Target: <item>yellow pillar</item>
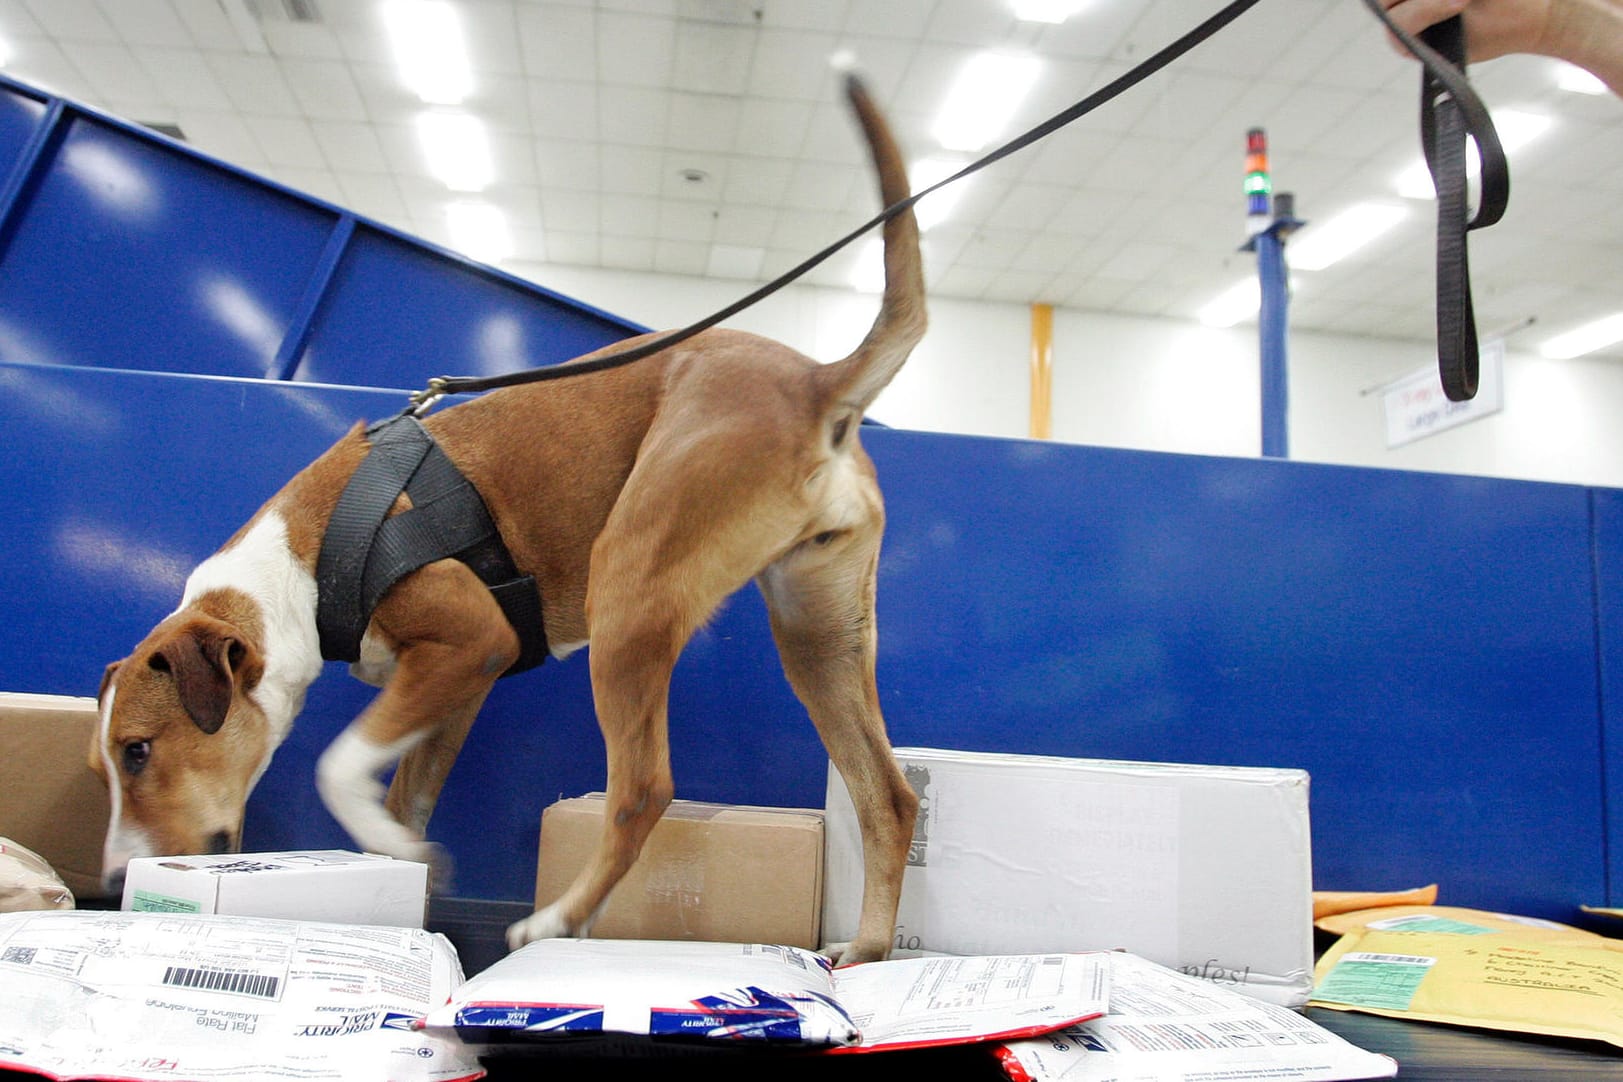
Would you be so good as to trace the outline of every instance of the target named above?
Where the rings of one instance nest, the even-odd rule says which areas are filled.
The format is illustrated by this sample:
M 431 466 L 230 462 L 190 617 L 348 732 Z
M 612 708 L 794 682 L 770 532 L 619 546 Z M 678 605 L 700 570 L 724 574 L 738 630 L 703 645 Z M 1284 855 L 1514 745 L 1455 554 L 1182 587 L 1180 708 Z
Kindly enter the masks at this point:
M 1034 302 L 1031 306 L 1031 355 L 1030 434 L 1032 438 L 1050 439 L 1052 410 L 1051 393 L 1052 342 L 1052 305 Z

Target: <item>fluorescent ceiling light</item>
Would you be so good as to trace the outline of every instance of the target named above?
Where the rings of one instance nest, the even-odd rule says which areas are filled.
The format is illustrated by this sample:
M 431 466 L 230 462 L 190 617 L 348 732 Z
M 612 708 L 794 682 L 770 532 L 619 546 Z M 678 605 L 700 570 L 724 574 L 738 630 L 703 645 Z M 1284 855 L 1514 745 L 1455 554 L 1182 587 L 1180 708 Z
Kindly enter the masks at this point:
M 1015 110 L 1034 84 L 1040 69 L 1040 60 L 1032 55 L 991 52 L 982 52 L 973 56 L 965 63 L 947 94 L 932 130 L 933 135 L 946 149 L 970 152 L 980 150 L 1004 130 Z
M 1387 203 L 1359 203 L 1321 223 L 1309 223 L 1290 243 L 1286 251 L 1292 269 L 1312 271 L 1323 269 L 1355 252 L 1394 227 L 1408 215 L 1408 209 L 1402 205 Z
M 456 9 L 447 0 L 390 0 L 382 9 L 398 68 L 405 83 L 427 104 L 459 105 L 472 90 L 472 74 Z
M 926 231 L 946 218 L 956 204 L 970 180 L 965 178 L 919 201 L 914 208 L 920 231 Z M 912 192 L 918 193 L 962 170 L 969 163 L 957 159 L 942 157 L 931 157 L 915 162 L 909 172 L 909 181 Z
M 11 59 L 13 52 L 10 43 L 3 38 L 0 38 L 0 66 L 4 66 Z
M 1088 0 L 1012 0 L 1011 5 L 1017 20 L 1058 24 L 1065 22 L 1070 16 L 1075 14 L 1086 4 Z
M 1567 62 L 1558 62 L 1555 82 L 1558 88 L 1566 91 L 1588 95 L 1603 95 L 1609 92 L 1607 85 L 1598 77 L 1582 68 Z
M 1531 142 L 1549 128 L 1552 122 L 1549 116 L 1507 109 L 1493 112 L 1492 117 L 1502 148 L 1508 154 Z M 1426 162 L 1422 160 L 1410 166 L 1395 179 L 1396 190 L 1406 198 L 1433 199 L 1436 193 Z M 1480 157 L 1474 139 L 1467 138 L 1467 178 L 1474 178 L 1480 173 Z
M 1546 341 L 1539 349 L 1543 356 L 1554 359 L 1568 359 L 1607 347 L 1623 340 L 1623 313 L 1618 313 L 1582 326 Z
M 494 170 L 488 138 L 483 124 L 478 118 L 468 114 L 445 112 L 426 112 L 417 117 L 418 135 L 430 172 L 454 191 L 480 192 L 492 181 Z
M 1260 309 L 1261 302 L 1260 283 L 1256 277 L 1250 277 L 1236 283 L 1215 298 L 1199 311 L 1198 318 L 1203 325 L 1214 328 L 1227 328 L 1256 315 Z
M 506 217 L 501 209 L 488 203 L 474 202 L 454 202 L 447 207 L 446 214 L 453 247 L 472 258 L 489 263 L 496 263 L 513 255 L 513 245 Z

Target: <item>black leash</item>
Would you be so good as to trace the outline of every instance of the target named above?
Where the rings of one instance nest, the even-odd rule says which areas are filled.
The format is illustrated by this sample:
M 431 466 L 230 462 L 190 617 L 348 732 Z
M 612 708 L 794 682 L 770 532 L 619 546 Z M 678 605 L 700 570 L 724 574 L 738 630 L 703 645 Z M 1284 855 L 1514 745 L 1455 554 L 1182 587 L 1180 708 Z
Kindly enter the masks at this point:
M 1377 0 L 1364 2 L 1423 65 L 1423 141 L 1438 193 L 1438 303 L 1439 359 L 1445 390 L 1451 399 L 1468 398 L 1475 394 L 1478 364 L 1464 232 L 1496 223 L 1508 201 L 1508 177 L 1503 152 L 1487 111 L 1463 76 L 1464 50 L 1458 16 L 1450 20 L 1458 37 L 1457 49 L 1444 40 L 1438 42 L 1456 55 L 1446 56 L 1397 27 Z M 967 177 L 1054 133 L 1168 66 L 1255 6 L 1260 0 L 1232 0 L 1225 7 L 1112 82 L 947 177 L 894 204 L 785 273 L 724 308 L 692 324 L 637 345 L 591 359 L 483 377 L 444 376 L 431 379 L 426 389 L 414 393 L 402 416 L 420 416 L 445 395 L 478 392 L 529 383 L 588 374 L 629 364 L 678 344 L 734 316 L 801 277 L 856 240 L 939 189 Z M 1464 135 L 1476 138 L 1482 161 L 1479 210 L 1468 223 L 1465 218 Z M 1449 31 L 1432 27 L 1427 39 L 1445 39 Z
M 1366 5 L 1423 64 L 1421 91 L 1421 135 L 1424 154 L 1437 193 L 1436 318 L 1439 373 L 1445 396 L 1454 402 L 1472 399 L 1478 390 L 1480 360 L 1468 265 L 1467 232 L 1497 223 L 1505 212 L 1509 195 L 1508 164 L 1488 111 L 1465 79 L 1466 47 L 1462 20 L 1457 15 L 1422 32 L 1420 40 L 1398 28 L 1377 0 L 1365 0 Z M 1466 136 L 1475 139 L 1480 159 L 1478 207 L 1469 215 Z

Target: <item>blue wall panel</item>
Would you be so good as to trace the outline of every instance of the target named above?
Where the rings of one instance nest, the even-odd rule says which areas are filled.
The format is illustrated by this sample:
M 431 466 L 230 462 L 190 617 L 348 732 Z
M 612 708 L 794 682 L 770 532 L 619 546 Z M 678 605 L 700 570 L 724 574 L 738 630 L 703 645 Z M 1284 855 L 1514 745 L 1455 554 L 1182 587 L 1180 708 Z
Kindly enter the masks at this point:
M 1576 904 L 1606 901 L 1603 770 L 1598 708 L 1593 567 L 1616 569 L 1620 530 L 1597 530 L 1601 551 L 1591 549 L 1591 491 L 1563 486 L 956 437 L 867 428 L 862 436 L 879 466 L 890 517 L 880 582 L 880 690 L 895 743 L 1052 754 L 1299 767 L 1312 772 L 1316 878 L 1323 889 L 1377 889 L 1440 881 L 1445 901 L 1569 919 Z M 184 574 L 352 422 L 399 409 L 399 395 L 311 385 L 0 365 L 0 463 L 21 489 L 14 512 L 0 517 L 0 688 L 90 694 L 101 672 L 176 604 Z M 460 893 L 518 900 L 530 896 L 539 811 L 550 801 L 602 787 L 604 762 L 580 659 L 502 681 L 473 732 L 430 832 L 457 856 Z M 760 599 L 751 587 L 736 597 L 683 655 L 672 692 L 672 755 L 682 798 L 820 807 L 825 759 L 773 655 Z M 247 844 L 256 848 L 347 844 L 313 793 L 315 755 L 372 693 L 332 665 L 251 803 Z M 1619 493 L 1597 496 L 1620 527 Z
M 124 129 L 83 116 L 71 119 L 53 167 L 45 172 L 23 208 L 0 259 L 0 328 L 11 347 L 11 359 L 45 363 L 264 377 L 269 371 L 337 214 L 223 169 L 184 168 L 185 153 L 158 140 L 133 139 Z
M 47 109 L 43 101 L 0 85 L 0 184 L 4 181 L 18 164 L 23 152 L 44 119 Z
M 564 361 L 643 330 L 636 325 L 413 242 L 368 229 L 360 229 L 348 245 L 315 320 L 305 352 L 293 375 L 297 380 L 412 389 L 423 387 L 430 378 L 446 375 L 488 375 Z

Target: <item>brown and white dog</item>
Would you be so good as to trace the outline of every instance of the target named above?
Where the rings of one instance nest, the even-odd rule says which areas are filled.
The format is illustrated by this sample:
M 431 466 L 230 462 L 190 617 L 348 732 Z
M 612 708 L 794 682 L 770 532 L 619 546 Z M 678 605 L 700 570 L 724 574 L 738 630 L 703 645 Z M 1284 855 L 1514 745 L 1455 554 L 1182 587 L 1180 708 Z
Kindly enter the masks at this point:
M 673 797 L 666 728 L 669 678 L 680 651 L 724 599 L 754 578 L 765 598 L 784 669 L 854 798 L 862 828 L 866 879 L 858 936 L 828 949 L 843 964 L 886 956 L 917 802 L 892 757 L 875 687 L 875 581 L 884 515 L 873 467 L 857 440 L 860 418 L 924 334 L 925 311 L 916 222 L 908 210 L 884 226 L 886 285 L 878 320 L 850 357 L 822 365 L 772 340 L 715 329 L 626 367 L 492 392 L 428 416 L 424 425 L 482 496 L 519 570 L 534 577 L 543 598 L 545 634 L 556 658 L 589 644 L 590 674 L 608 765 L 606 826 L 596 855 L 559 900 L 511 927 L 509 944 L 585 932 Z M 137 856 L 236 850 L 246 801 L 321 670 L 314 570 L 328 519 L 369 444 L 359 425 L 287 484 L 188 579 L 179 608 L 106 673 L 99 695 L 102 724 L 89 758 L 110 786 L 113 811 L 104 857 L 110 882 Z M 454 759 L 493 682 L 518 656 L 518 637 L 488 590 L 465 564 L 446 558 L 396 582 L 372 614 L 353 674 L 383 690 L 321 755 L 316 778 L 322 800 L 360 848 L 404 858 L 429 859 L 423 832 Z M 848 95 L 869 143 L 886 206 L 909 195 L 903 162 L 884 120 L 854 78 Z M 379 778 L 398 762 L 388 793 Z

